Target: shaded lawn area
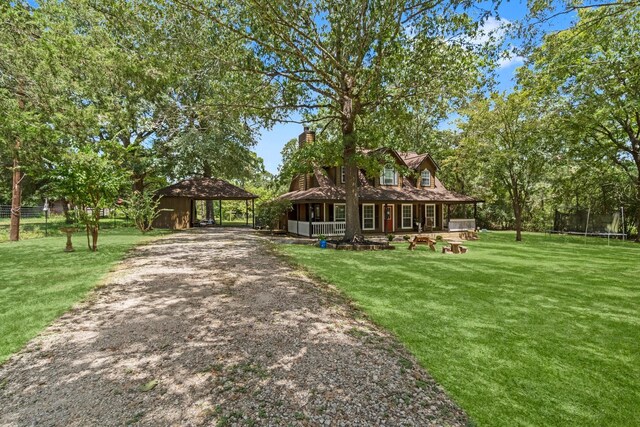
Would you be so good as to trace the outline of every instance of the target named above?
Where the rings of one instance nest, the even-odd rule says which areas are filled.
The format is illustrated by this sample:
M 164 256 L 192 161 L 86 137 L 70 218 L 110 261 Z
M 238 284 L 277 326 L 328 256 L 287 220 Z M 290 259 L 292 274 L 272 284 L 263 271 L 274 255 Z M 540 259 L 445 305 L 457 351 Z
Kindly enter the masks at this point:
M 279 249 L 320 278 L 334 284 L 379 324 L 394 332 L 423 365 L 463 408 L 477 424 L 482 426 L 545 425 L 619 426 L 640 424 L 640 244 L 614 241 L 608 247 L 606 239 L 551 236 L 524 234 L 524 242 L 515 243 L 513 233 L 486 233 L 478 241 L 468 242 L 469 254 L 447 255 L 429 252 L 424 246 L 410 253 L 406 244 L 398 244 L 396 251 L 346 252 L 299 245 L 280 245 Z
M 156 231 L 143 236 L 138 230 L 129 228 L 101 231 L 98 243 L 98 252 L 94 253 L 89 252 L 86 245 L 86 237 L 84 233 L 76 233 L 73 240 L 76 251 L 71 253 L 63 253 L 67 237 L 59 233 L 56 237 L 38 238 L 16 242 L 0 243 L 0 364 L 4 362 L 12 353 L 16 352 L 53 320 L 57 318 L 85 296 L 125 254 L 134 245 L 151 239 L 161 233 Z

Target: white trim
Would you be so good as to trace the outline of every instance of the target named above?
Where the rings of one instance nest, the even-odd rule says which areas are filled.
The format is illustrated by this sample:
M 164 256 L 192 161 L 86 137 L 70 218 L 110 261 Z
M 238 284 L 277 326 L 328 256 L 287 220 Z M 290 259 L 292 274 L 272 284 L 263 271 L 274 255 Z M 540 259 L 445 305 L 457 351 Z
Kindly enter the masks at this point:
M 382 170 L 380 177 L 380 185 L 385 186 L 393 186 L 398 185 L 398 174 L 397 170 L 392 166 L 394 165 L 385 165 L 385 166 Z M 393 181 L 390 185 L 385 182 L 385 171 L 388 170 L 393 170 Z
M 338 222 L 347 220 L 346 219 L 346 204 L 344 203 L 336 203 L 334 204 L 333 213 L 333 218 L 334 222 L 336 221 Z M 345 218 L 341 219 L 336 219 L 336 207 L 339 206 L 344 206 L 345 208 Z
M 401 207 L 401 229 L 412 229 L 413 227 L 413 205 L 411 204 L 402 204 Z M 404 224 L 404 218 L 405 220 L 404 211 L 404 207 L 406 206 L 410 207 L 410 214 L 411 212 L 410 218 L 409 227 L 405 227 Z
M 375 230 L 376 221 L 376 213 L 375 204 L 362 204 L 362 229 L 365 230 Z M 372 221 L 373 227 L 371 228 L 366 228 L 364 224 L 365 218 L 365 209 L 364 211 L 365 206 L 372 206 L 373 218 L 373 223 Z
M 432 175 L 430 171 L 431 170 L 425 169 L 421 171 L 421 175 L 420 186 L 423 187 L 431 187 L 431 185 Z M 429 178 L 428 180 L 428 184 L 424 184 L 424 179 L 423 175 L 425 172 L 428 173 Z
M 382 207 L 382 219 L 383 221 L 382 228 L 384 232 L 395 232 L 396 225 L 395 222 L 395 205 L 393 204 L 383 204 Z M 392 222 L 392 226 L 391 230 L 387 230 L 386 227 L 386 214 L 385 209 L 386 207 L 390 207 L 392 216 L 391 220 Z
M 425 217 L 425 227 L 426 225 L 426 220 L 427 218 L 431 218 L 433 221 L 432 227 L 436 227 L 436 219 L 437 215 L 436 204 L 425 204 L 425 211 L 424 209 Z M 429 206 L 433 206 L 433 216 L 431 217 L 427 215 L 427 207 Z

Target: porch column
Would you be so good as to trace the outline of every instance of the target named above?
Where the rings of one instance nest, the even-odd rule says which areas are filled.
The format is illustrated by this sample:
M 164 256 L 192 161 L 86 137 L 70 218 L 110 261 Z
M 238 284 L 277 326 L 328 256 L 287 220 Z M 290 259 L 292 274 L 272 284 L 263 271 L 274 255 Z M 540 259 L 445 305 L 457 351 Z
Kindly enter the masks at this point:
M 221 227 L 223 223 L 222 218 L 222 201 L 220 198 L 219 203 L 219 211 L 220 221 L 220 225 Z
M 248 226 L 249 213 L 248 204 L 248 200 L 245 200 L 245 212 L 246 226 Z
M 300 220 L 299 215 L 299 209 L 300 205 L 298 204 L 296 204 L 296 234 L 299 235 L 299 224 Z
M 386 210 L 387 204 L 383 204 L 382 209 L 382 213 L 381 217 L 382 219 L 382 227 L 383 233 L 386 233 Z
M 477 229 L 477 202 L 474 202 L 474 215 L 473 213 L 474 218 L 474 222 L 476 226 Z
M 312 216 L 312 205 L 310 202 L 307 207 L 308 209 L 308 214 L 309 232 L 309 237 L 311 238 L 313 233 Z
M 451 204 L 447 204 L 447 221 L 449 221 L 450 223 L 451 217 Z M 447 225 L 447 229 L 449 232 L 448 223 Z

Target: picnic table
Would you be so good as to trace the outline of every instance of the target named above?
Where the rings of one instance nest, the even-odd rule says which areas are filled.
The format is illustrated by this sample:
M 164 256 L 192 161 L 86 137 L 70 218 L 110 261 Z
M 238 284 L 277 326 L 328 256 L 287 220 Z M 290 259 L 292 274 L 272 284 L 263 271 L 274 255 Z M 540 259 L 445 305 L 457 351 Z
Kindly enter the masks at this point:
M 443 253 L 452 253 L 457 254 L 466 253 L 468 249 L 466 247 L 462 246 L 463 242 L 461 241 L 447 241 L 450 245 L 449 249 L 448 247 L 443 247 Z
M 434 251 L 435 253 L 436 249 L 435 247 L 436 241 L 434 240 L 428 236 L 422 236 L 418 235 L 413 238 L 413 239 L 409 241 L 409 245 L 408 249 L 410 250 L 414 250 L 417 245 L 420 244 L 424 244 L 429 246 L 430 250 Z
M 474 230 L 465 230 L 460 233 L 459 236 L 461 239 L 470 240 L 478 240 L 478 233 Z

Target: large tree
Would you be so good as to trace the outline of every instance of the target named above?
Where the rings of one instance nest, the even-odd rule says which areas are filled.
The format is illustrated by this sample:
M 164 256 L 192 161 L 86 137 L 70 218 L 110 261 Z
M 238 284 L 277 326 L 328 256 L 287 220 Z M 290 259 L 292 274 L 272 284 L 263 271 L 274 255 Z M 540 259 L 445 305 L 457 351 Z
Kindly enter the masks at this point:
M 460 149 L 467 158 L 475 158 L 474 168 L 491 183 L 494 194 L 507 193 L 510 201 L 515 222 L 516 241 L 522 241 L 523 217 L 530 203 L 537 186 L 544 178 L 544 172 L 549 163 L 550 153 L 549 135 L 544 132 L 544 122 L 531 98 L 529 93 L 517 91 L 508 95 L 493 94 L 491 97 L 474 102 L 465 112 L 466 120 L 460 124 L 464 134 Z
M 610 7 L 580 10 L 579 14 L 580 20 L 573 28 L 546 37 L 543 44 L 532 54 L 532 68 L 521 70 L 523 82 L 547 98 L 547 109 L 554 112 L 561 120 L 563 134 L 570 138 L 576 153 L 586 162 L 607 159 L 622 171 L 635 188 L 635 198 L 629 202 L 635 210 L 636 227 L 640 226 L 640 57 L 640 8 Z
M 427 109 L 435 116 L 444 116 L 454 100 L 464 97 L 475 81 L 479 58 L 472 52 L 472 36 L 478 25 L 465 11 L 470 2 L 379 1 L 355 0 L 339 2 L 329 1 L 277 1 L 263 2 L 247 0 L 232 5 L 204 0 L 195 2 L 175 0 L 186 7 L 203 14 L 248 41 L 260 62 L 247 61 L 238 71 L 270 76 L 280 89 L 270 108 L 312 114 L 313 120 L 338 129 L 339 139 L 325 137 L 326 144 L 337 144 L 346 170 L 346 240 L 358 240 L 362 237 L 358 215 L 358 149 L 377 142 L 359 136 L 363 121 L 374 122 L 369 117 L 384 112 L 384 117 L 391 118 L 394 111 Z

